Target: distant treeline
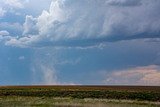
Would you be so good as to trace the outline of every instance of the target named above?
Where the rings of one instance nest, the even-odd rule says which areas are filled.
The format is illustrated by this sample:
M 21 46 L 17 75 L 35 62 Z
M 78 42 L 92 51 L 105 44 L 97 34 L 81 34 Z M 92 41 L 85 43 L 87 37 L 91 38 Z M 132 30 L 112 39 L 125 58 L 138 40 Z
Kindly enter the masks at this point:
M 31 87 L 29 88 L 0 88 L 0 96 L 23 96 L 40 97 L 62 97 L 77 98 L 81 99 L 86 98 L 92 98 L 109 99 L 117 99 L 134 100 L 140 100 L 145 101 L 143 100 L 150 101 L 159 101 L 160 103 L 160 92 L 159 90 L 155 91 L 146 91 L 140 90 L 142 91 L 118 90 L 108 90 L 102 89 L 104 90 L 98 90 L 98 87 L 97 90 L 92 90 L 92 87 L 89 91 L 89 89 L 85 90 L 85 87 L 84 90 L 80 89 L 74 87 L 74 90 L 73 88 L 69 89 L 65 89 L 65 87 L 57 88 L 39 88 L 41 87 L 35 88 L 36 87 L 32 88 Z

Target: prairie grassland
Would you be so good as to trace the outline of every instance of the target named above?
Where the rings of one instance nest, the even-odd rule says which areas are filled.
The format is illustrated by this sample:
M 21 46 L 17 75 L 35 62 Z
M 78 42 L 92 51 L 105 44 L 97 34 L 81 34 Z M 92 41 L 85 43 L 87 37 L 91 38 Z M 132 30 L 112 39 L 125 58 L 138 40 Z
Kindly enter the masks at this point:
M 104 104 L 117 103 L 121 103 L 125 104 L 129 103 L 133 104 L 137 104 L 146 105 L 143 107 L 153 107 L 159 107 L 160 105 L 160 87 L 152 87 L 132 86 L 2 86 L 4 87 L 0 87 L 0 107 L 3 107 L 12 105 L 16 105 L 16 106 L 13 107 L 18 107 L 17 105 L 21 106 L 38 106 L 47 107 L 51 105 L 56 105 L 59 107 L 58 105 L 69 105 L 77 105 L 76 107 L 81 105 L 85 105 L 90 106 L 87 104 L 93 104 L 93 105 L 97 104 L 101 104 L 101 106 L 100 107 Z M 124 105 L 121 107 L 125 107 Z M 120 107 L 122 106 L 118 106 L 116 107 Z M 136 107 L 138 106 L 134 106 L 132 107 Z M 71 106 L 66 106 L 69 107 Z M 117 106 L 112 106 L 115 107 Z
M 31 97 L 13 96 L 10 96 L 6 97 L 0 97 L 0 107 L 23 107 L 21 106 L 29 107 L 60 107 L 159 107 L 160 105 L 157 101 L 157 103 L 153 102 L 146 101 L 142 101 L 124 100 L 117 100 L 99 99 L 79 99 L 63 98 L 45 97 Z

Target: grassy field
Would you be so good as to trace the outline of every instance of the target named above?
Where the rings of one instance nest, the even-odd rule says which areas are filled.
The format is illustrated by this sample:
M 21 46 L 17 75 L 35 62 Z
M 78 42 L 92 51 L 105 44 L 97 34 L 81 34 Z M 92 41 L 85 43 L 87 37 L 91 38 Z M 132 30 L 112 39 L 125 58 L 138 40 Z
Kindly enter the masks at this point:
M 0 107 L 33 107 L 159 107 L 160 105 L 157 101 L 157 103 L 154 102 L 142 101 L 122 100 L 117 100 L 99 99 L 77 99 L 63 98 L 45 97 L 33 97 L 13 96 L 10 96 L 6 97 L 0 97 Z
M 160 102 L 160 87 L 157 86 L 153 87 L 145 86 L 147 87 L 139 86 L 3 86 L 1 87 L 0 88 L 0 95 L 1 99 L 3 97 L 19 96 L 24 97 L 50 97 L 54 98 L 54 97 L 77 99 L 91 98 L 102 99 L 114 99 L 129 100 L 148 101 Z
M 80 107 L 159 107 L 160 105 L 160 87 L 150 87 L 130 86 L 1 86 L 0 89 L 0 107 L 23 107 L 21 106 L 30 107 Z

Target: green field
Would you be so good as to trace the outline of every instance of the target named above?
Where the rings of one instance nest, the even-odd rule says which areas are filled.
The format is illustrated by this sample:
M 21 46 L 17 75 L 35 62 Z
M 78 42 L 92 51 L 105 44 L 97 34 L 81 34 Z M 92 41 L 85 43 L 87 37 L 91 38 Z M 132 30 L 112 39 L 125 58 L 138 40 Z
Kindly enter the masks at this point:
M 45 97 L 30 97 L 14 96 L 10 96 L 8 97 L 1 97 L 0 100 L 0 107 L 159 107 L 160 105 L 159 103 L 145 101 L 141 101 L 123 100 L 117 100 L 99 99 L 77 99 L 63 98 Z
M 93 100 L 94 99 L 98 99 L 95 101 L 110 102 L 115 101 L 119 102 L 124 101 L 130 101 L 135 103 L 137 102 L 142 104 L 145 103 L 150 103 L 158 105 L 160 104 L 160 87 L 154 87 L 126 86 L 3 86 L 5 87 L 0 87 L 0 105 L 12 103 L 14 102 L 15 103 L 23 102 L 23 104 L 31 102 L 29 103 L 33 104 L 38 104 L 39 101 L 42 101 L 41 105 L 55 102 L 71 102 L 70 100 L 77 103 L 85 102 L 86 101 L 85 99 L 92 99 L 90 102 L 90 103 L 94 101 Z M 58 101 L 57 99 L 58 97 Z

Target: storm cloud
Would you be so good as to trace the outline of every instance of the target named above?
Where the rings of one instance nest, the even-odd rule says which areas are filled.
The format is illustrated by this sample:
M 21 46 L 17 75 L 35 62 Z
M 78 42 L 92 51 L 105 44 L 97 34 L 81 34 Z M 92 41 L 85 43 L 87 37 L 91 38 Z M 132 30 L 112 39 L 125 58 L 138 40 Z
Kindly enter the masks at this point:
M 19 38 L 13 39 L 6 41 L 6 45 L 16 46 L 20 44 L 22 46 L 40 46 L 44 45 L 49 46 L 88 46 L 97 44 L 109 41 L 109 42 L 122 40 L 126 40 L 144 38 L 159 38 L 160 28 L 160 15 L 158 10 L 160 10 L 160 1 L 156 0 L 75 0 L 53 0 L 48 11 L 44 10 L 40 16 L 33 18 L 35 17 L 26 15 L 26 20 L 24 24 L 24 29 L 23 36 Z

